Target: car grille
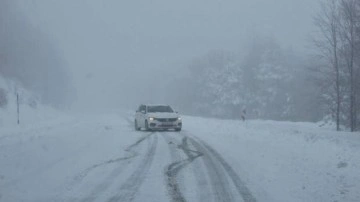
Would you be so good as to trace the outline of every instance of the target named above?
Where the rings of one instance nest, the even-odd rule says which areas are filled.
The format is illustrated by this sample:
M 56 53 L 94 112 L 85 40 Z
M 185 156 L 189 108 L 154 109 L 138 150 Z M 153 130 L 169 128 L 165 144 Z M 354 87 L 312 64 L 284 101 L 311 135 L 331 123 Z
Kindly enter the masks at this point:
M 177 121 L 177 118 L 156 118 L 155 120 L 159 121 L 160 122 L 173 122 Z

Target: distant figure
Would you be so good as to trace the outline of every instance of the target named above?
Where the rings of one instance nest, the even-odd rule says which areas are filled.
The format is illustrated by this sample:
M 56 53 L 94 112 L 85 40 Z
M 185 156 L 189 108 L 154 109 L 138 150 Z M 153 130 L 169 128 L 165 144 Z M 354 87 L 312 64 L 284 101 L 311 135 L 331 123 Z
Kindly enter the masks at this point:
M 246 118 L 246 109 L 243 109 L 241 113 L 241 118 L 244 122 Z

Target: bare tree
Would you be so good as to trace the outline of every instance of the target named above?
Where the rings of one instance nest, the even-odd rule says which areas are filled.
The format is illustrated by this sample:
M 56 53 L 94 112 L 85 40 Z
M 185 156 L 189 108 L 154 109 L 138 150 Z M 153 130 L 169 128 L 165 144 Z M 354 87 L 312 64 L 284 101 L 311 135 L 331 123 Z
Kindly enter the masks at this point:
M 356 30 L 359 24 L 358 20 L 359 16 L 359 12 L 358 7 L 359 0 L 341 0 L 341 5 L 340 9 L 342 18 L 341 19 L 342 30 L 341 35 L 344 44 L 343 47 L 343 56 L 346 62 L 346 65 L 348 69 L 349 77 L 349 94 L 350 99 L 349 108 L 349 113 L 350 127 L 351 131 L 355 131 L 357 128 L 357 103 L 356 99 L 357 97 L 356 92 L 357 94 L 356 87 L 356 74 L 358 70 L 355 67 L 355 59 L 357 38 L 356 35 Z
M 339 5 L 337 0 L 328 0 L 321 2 L 321 12 L 314 18 L 314 22 L 320 31 L 320 39 L 315 39 L 314 42 L 320 52 L 321 56 L 327 60 L 331 67 L 330 79 L 330 83 L 334 85 L 335 89 L 336 119 L 336 127 L 339 132 L 340 128 L 340 115 L 342 99 L 341 92 L 340 74 L 339 57 L 339 47 L 340 39 L 339 35 L 340 29 L 340 14 L 338 9 Z

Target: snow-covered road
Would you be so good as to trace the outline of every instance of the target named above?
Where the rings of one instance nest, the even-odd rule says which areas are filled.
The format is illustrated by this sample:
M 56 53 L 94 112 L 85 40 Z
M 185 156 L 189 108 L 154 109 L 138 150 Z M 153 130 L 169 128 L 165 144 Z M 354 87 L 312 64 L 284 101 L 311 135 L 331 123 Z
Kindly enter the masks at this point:
M 159 132 L 135 131 L 133 127 L 133 118 L 130 113 L 100 114 L 68 116 L 56 121 L 50 121 L 35 125 L 16 127 L 5 127 L 0 133 L 0 201 L 8 202 L 29 201 L 33 202 L 64 201 L 85 202 L 100 201 L 285 201 L 355 201 L 360 198 L 360 148 L 360 139 L 358 134 L 336 133 L 309 123 L 289 123 L 266 121 L 252 121 L 246 122 L 184 117 L 184 130 L 180 132 L 167 131 Z

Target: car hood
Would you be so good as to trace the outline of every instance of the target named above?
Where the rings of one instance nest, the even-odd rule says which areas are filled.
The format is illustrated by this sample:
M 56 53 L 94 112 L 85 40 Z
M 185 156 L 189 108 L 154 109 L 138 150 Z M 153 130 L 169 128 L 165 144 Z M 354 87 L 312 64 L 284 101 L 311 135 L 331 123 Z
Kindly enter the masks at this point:
M 180 115 L 176 113 L 148 113 L 148 117 L 161 118 L 176 118 L 180 117 Z

